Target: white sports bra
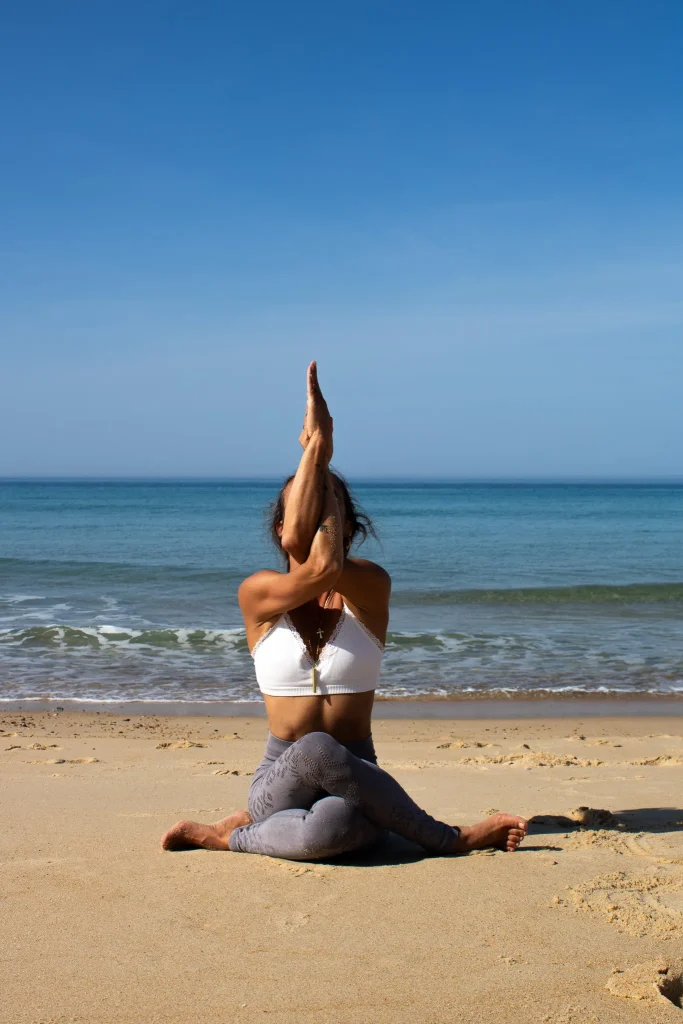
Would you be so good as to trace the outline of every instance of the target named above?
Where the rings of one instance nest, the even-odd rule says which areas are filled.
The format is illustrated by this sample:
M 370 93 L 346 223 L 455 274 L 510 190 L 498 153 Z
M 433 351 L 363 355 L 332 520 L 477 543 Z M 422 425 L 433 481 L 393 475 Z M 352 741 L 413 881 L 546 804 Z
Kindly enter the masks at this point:
M 344 694 L 369 691 L 376 689 L 384 647 L 353 613 L 349 607 L 344 604 L 337 626 L 320 653 L 317 663 L 313 661 L 304 641 L 294 626 L 287 612 L 257 641 L 252 651 L 258 685 L 262 693 L 275 696 L 301 696 L 315 694 Z

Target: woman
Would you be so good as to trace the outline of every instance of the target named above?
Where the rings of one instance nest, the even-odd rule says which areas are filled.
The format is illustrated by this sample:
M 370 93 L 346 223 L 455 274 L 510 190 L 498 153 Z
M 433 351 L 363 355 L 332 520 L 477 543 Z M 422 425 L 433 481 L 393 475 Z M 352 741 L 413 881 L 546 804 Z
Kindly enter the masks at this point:
M 264 696 L 270 732 L 263 761 L 255 773 L 249 792 L 249 812 L 240 811 L 211 826 L 182 820 L 162 837 L 162 847 L 167 850 L 198 848 L 270 855 L 299 861 L 326 858 L 371 845 L 389 830 L 417 843 L 432 854 L 456 854 L 493 846 L 515 852 L 527 831 L 524 819 L 499 813 L 474 826 L 452 826 L 436 820 L 419 808 L 393 777 L 378 767 L 371 735 L 371 713 L 389 617 L 390 577 L 378 564 L 349 555 L 353 540 L 365 537 L 372 526 L 355 505 L 342 478 L 330 472 L 333 424 L 318 384 L 315 362 L 309 366 L 306 416 L 300 440 L 304 450 L 296 474 L 286 482 L 274 506 L 272 533 L 289 563 L 286 573 L 263 570 L 243 581 L 238 593 L 258 682 Z

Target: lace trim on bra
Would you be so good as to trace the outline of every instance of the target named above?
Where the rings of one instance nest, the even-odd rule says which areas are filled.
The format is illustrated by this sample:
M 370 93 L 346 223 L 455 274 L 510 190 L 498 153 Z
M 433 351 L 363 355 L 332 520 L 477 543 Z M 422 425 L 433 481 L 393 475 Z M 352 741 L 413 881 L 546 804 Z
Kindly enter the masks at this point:
M 295 637 L 303 653 L 312 667 L 319 665 L 327 650 L 334 642 L 338 635 L 343 623 L 346 618 L 346 606 L 344 605 L 341 611 L 340 617 L 332 633 L 322 648 L 319 653 L 317 662 L 313 659 L 309 650 L 303 638 L 292 621 L 288 612 L 284 613 L 283 618 L 286 624 Z
M 257 641 L 250 653 L 253 659 L 258 649 L 263 643 L 283 621 L 296 638 L 298 643 L 311 665 L 315 664 L 303 639 L 294 625 L 288 612 L 285 612 Z M 333 631 L 320 652 L 318 661 L 320 661 L 328 646 L 334 643 L 347 616 L 347 607 L 344 603 L 340 617 Z M 385 645 L 357 616 L 350 612 L 350 616 L 380 651 L 384 653 Z
M 276 622 L 271 625 L 261 637 L 257 641 L 254 645 L 250 653 L 251 653 L 252 658 L 255 656 L 256 652 L 266 639 L 270 636 L 280 623 L 282 617 L 279 617 Z
M 362 630 L 381 652 L 384 652 L 386 646 L 379 639 L 357 616 L 353 615 L 353 618 L 357 624 Z

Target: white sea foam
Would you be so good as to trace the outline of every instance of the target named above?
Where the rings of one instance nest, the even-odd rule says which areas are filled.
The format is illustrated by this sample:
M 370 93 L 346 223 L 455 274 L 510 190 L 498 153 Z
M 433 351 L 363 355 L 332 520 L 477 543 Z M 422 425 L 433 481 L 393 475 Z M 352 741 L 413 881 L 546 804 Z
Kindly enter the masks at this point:
M 106 621 L 73 626 L 57 621 L 18 625 L 10 621 L 0 628 L 0 652 L 4 658 L 5 694 L 18 699 L 45 693 L 45 680 L 49 678 L 51 693 L 60 699 L 125 699 L 190 700 L 252 699 L 258 695 L 243 627 L 230 628 L 118 624 L 107 615 Z M 624 630 L 605 637 L 605 649 L 583 652 L 576 637 L 515 633 L 393 631 L 389 635 L 379 692 L 382 697 L 475 697 L 537 693 L 561 696 L 588 694 L 680 693 L 683 664 L 680 652 L 670 651 L 667 657 L 629 657 L 624 645 L 630 641 Z

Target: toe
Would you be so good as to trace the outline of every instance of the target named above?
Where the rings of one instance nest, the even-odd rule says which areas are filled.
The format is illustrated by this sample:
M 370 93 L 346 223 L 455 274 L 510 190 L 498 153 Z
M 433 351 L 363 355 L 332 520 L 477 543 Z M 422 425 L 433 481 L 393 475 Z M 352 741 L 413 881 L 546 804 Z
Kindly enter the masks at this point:
M 524 837 L 524 833 L 519 830 L 511 829 L 508 834 L 507 845 L 508 850 L 514 851 L 518 848 Z

